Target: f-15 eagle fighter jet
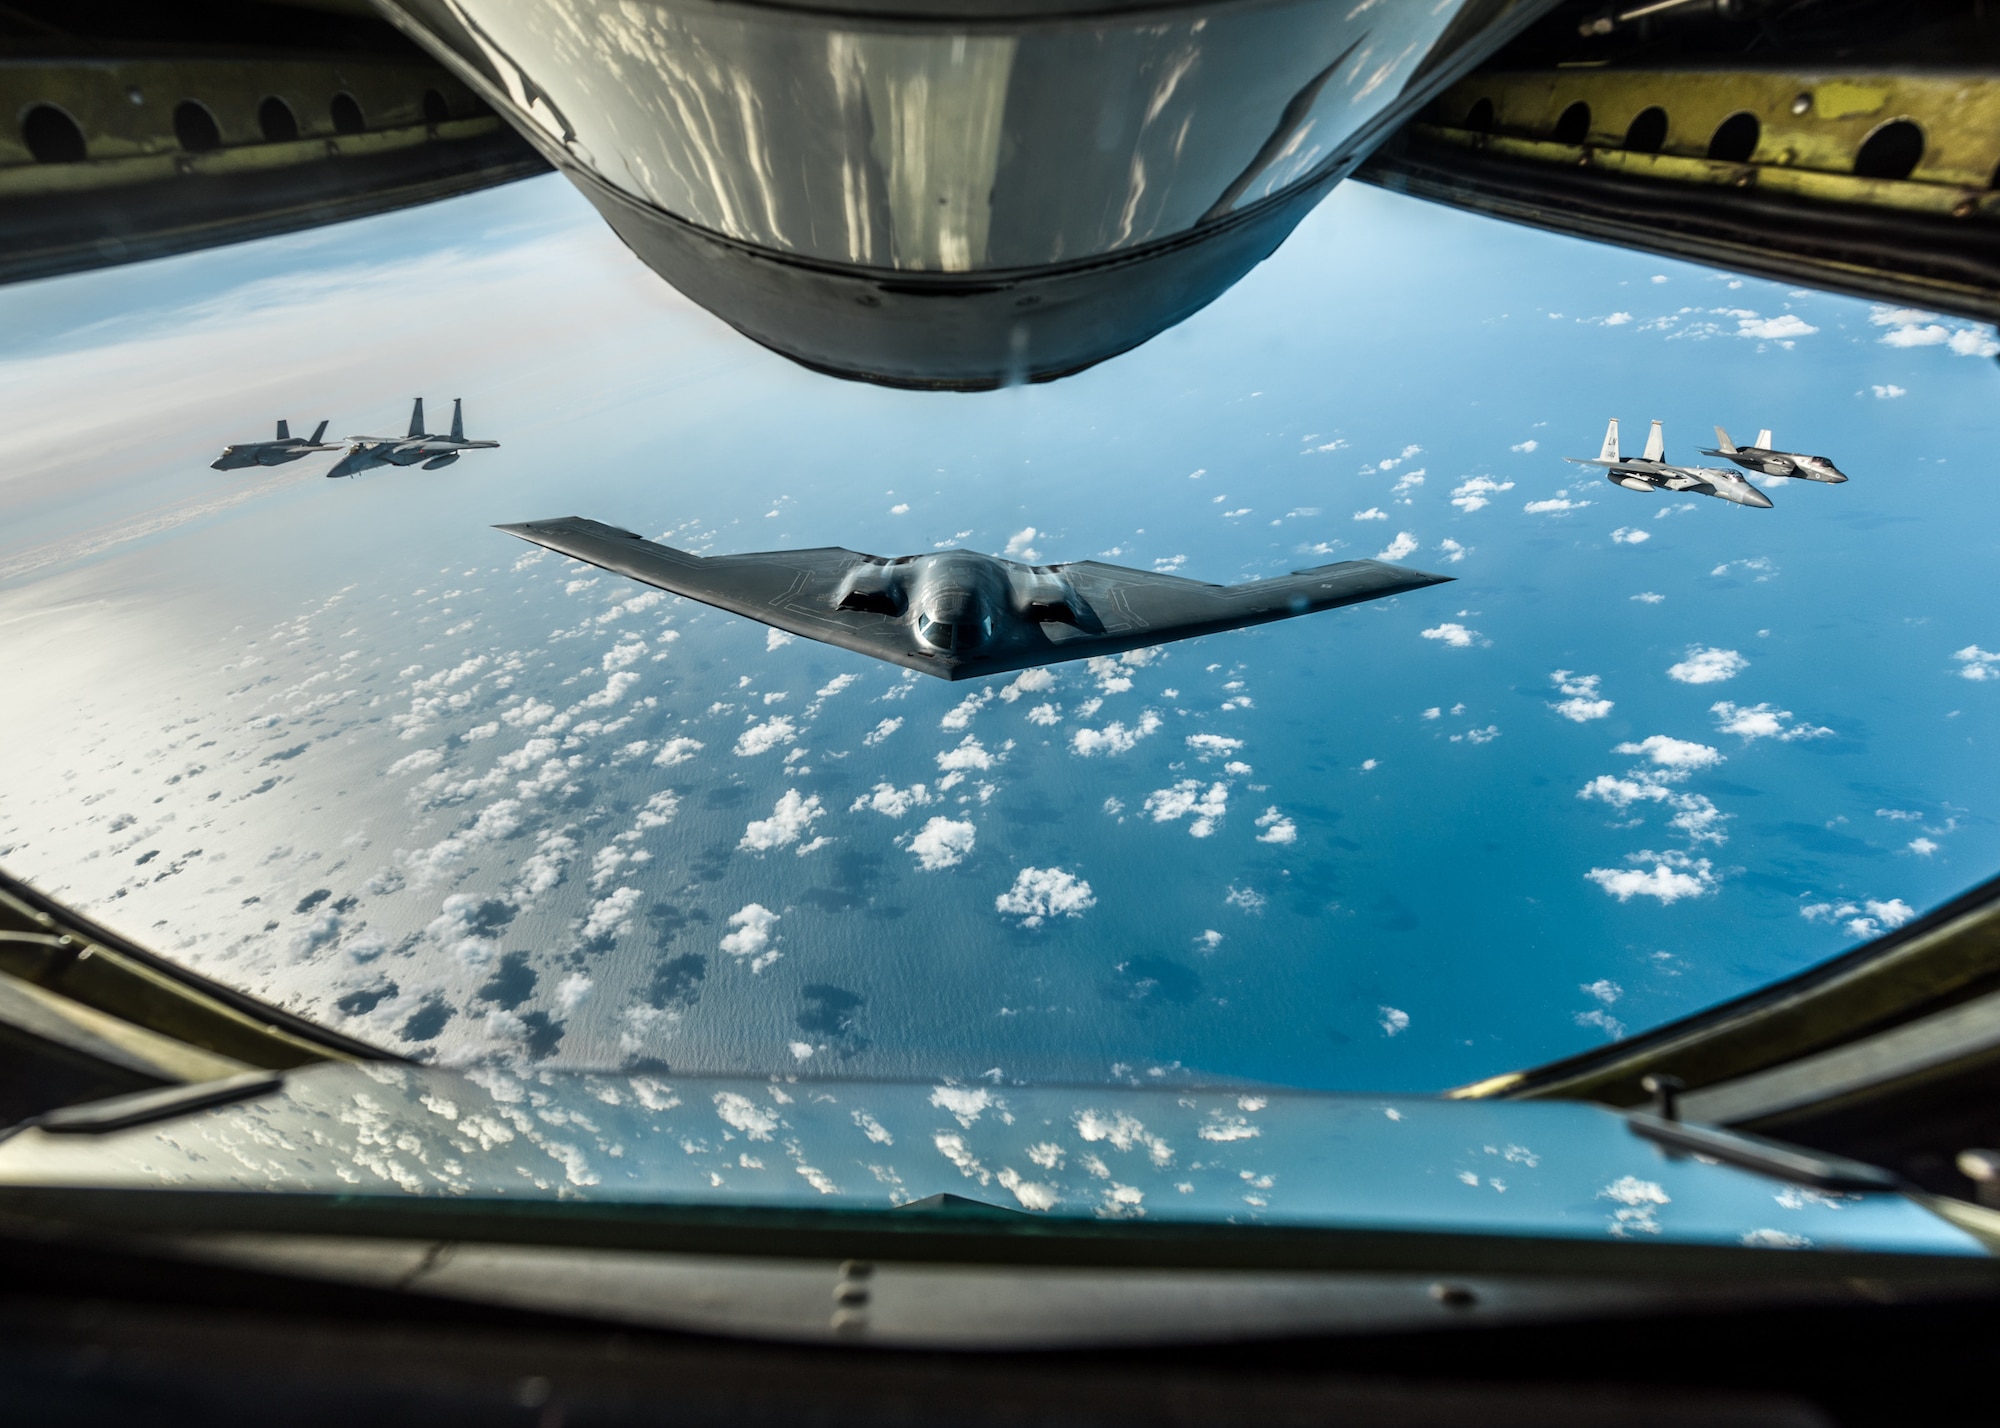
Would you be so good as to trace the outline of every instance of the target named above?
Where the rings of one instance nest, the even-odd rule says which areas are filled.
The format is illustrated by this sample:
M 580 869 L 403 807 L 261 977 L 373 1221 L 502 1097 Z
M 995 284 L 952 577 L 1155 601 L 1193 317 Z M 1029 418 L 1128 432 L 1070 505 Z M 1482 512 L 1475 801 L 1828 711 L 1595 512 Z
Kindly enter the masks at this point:
M 1615 418 L 1610 421 L 1599 458 L 1564 458 L 1574 463 L 1606 467 L 1607 479 L 1627 489 L 1645 492 L 1668 491 L 1707 495 L 1749 507 L 1770 508 L 1773 502 L 1744 477 L 1724 469 L 1678 466 L 1665 461 L 1662 422 L 1654 419 L 1643 454 L 1636 458 L 1620 457 L 1618 423 Z
M 948 680 L 983 676 L 1140 648 L 1384 597 L 1447 581 L 1452 578 L 1370 560 L 1347 561 L 1229 587 L 1091 561 L 1038 567 L 959 549 L 892 559 L 831 548 L 703 557 L 651 542 L 628 531 L 577 516 L 498 526 L 501 530 L 598 567 L 778 628 Z
M 279 419 L 276 423 L 275 439 L 270 441 L 229 444 L 217 461 L 211 462 L 211 470 L 235 470 L 256 466 L 269 467 L 290 463 L 315 452 L 339 450 L 339 444 L 320 444 L 329 423 L 323 419 L 309 439 L 300 440 L 291 436 L 287 419 Z
M 1715 429 L 1720 449 L 1704 449 L 1702 454 L 1722 457 L 1743 468 L 1768 475 L 1803 479 L 1827 483 L 1845 483 L 1849 478 L 1827 457 L 1777 450 L 1772 447 L 1771 429 L 1761 429 L 1754 445 L 1740 448 L 1733 445 L 1726 431 L 1718 425 Z
M 496 448 L 501 444 L 493 440 L 469 440 L 465 438 L 461 399 L 454 399 L 454 412 L 449 435 L 429 434 L 424 429 L 423 398 L 415 398 L 408 432 L 401 438 L 355 436 L 347 439 L 354 444 L 345 456 L 326 473 L 330 477 L 352 476 L 362 471 L 385 465 L 408 466 L 421 464 L 424 470 L 433 470 L 452 464 L 467 450 Z

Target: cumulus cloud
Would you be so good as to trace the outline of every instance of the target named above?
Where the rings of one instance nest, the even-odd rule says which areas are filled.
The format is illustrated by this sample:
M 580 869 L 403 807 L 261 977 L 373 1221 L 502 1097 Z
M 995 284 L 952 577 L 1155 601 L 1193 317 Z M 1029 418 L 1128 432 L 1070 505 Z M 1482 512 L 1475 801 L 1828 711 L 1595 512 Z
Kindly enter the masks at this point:
M 1594 503 L 1588 500 L 1573 500 L 1563 494 L 1553 498 L 1525 503 L 1523 510 L 1530 514 L 1564 514 L 1590 506 Z
M 1907 389 L 1894 384 L 1876 384 L 1871 387 L 1876 399 L 1894 399 L 1907 395 Z
M 971 821 L 955 821 L 937 815 L 931 818 L 910 840 L 909 850 L 916 857 L 919 867 L 925 871 L 936 871 L 954 867 L 963 862 L 973 849 L 976 837 L 976 827 Z
M 1387 1037 L 1393 1037 L 1408 1029 L 1411 1019 L 1407 1012 L 1387 1005 L 1378 1006 L 1378 1022 Z
M 1052 726 L 1060 721 L 1062 716 L 1060 706 L 1045 702 L 1030 709 L 1025 716 L 1029 722 L 1045 727 Z
M 667 740 L 653 759 L 655 765 L 669 767 L 690 761 L 705 746 L 703 742 L 689 737 L 681 736 Z
M 1169 788 L 1157 790 L 1147 796 L 1142 807 L 1156 822 L 1168 822 L 1192 815 L 1191 835 L 1198 838 L 1210 837 L 1225 814 L 1229 785 L 1216 781 L 1204 792 L 1198 780 L 1186 779 Z
M 1782 710 L 1768 703 L 1743 707 L 1723 700 L 1711 706 L 1721 732 L 1738 735 L 1747 741 L 1762 738 L 1775 738 L 1785 742 L 1829 736 L 1833 733 L 1831 729 L 1819 726 L 1789 723 L 1793 716 L 1790 711 Z
M 1620 778 L 1609 775 L 1599 775 L 1584 786 L 1577 795 L 1580 799 L 1604 802 L 1621 811 L 1635 803 L 1645 801 L 1656 802 L 1665 801 L 1672 791 L 1663 784 L 1640 779 Z
M 1371 507 L 1354 513 L 1353 519 L 1357 521 L 1365 521 L 1378 520 L 1385 521 L 1389 519 L 1388 514 L 1379 508 L 1380 507 Z
M 720 1120 L 752 1141 L 770 1141 L 780 1124 L 777 1114 L 739 1092 L 716 1092 L 713 1098 Z
M 967 735 L 955 749 L 942 752 L 936 756 L 939 769 L 946 772 L 987 771 L 993 767 L 1003 755 L 986 749 L 975 736 Z
M 765 753 L 783 743 L 792 743 L 797 739 L 794 722 L 788 716 L 777 716 L 765 722 L 752 724 L 736 740 L 734 751 L 737 756 L 748 757 Z
M 1055 687 L 1057 680 L 1055 672 L 1046 667 L 1035 667 L 1023 672 L 998 692 L 1001 702 L 1014 703 L 1025 695 L 1043 693 Z
M 1679 682 L 1698 685 L 1725 681 L 1742 672 L 1750 664 L 1746 658 L 1736 650 L 1695 646 L 1690 648 L 1687 658 L 1670 666 L 1666 672 L 1669 677 Z
M 1916 917 L 1916 910 L 1899 898 L 1886 900 L 1866 899 L 1859 901 L 1838 900 L 1802 905 L 1800 914 L 1809 921 L 1841 922 L 1851 935 L 1862 938 L 1879 936 L 1882 931 L 1899 927 Z
M 1471 549 L 1453 538 L 1445 538 L 1440 542 L 1439 550 L 1444 553 L 1446 560 L 1451 563 L 1456 563 L 1462 561 Z
M 905 721 L 900 717 L 881 720 L 863 739 L 864 744 L 871 746 L 879 744 L 895 733 Z
M 1600 696 L 1599 687 L 1601 677 L 1596 675 L 1576 675 L 1566 670 L 1556 670 L 1551 677 L 1559 691 L 1568 698 L 1549 706 L 1562 716 L 1574 722 L 1583 723 L 1607 717 L 1614 706 L 1614 702 Z
M 900 789 L 887 781 L 875 785 L 871 792 L 858 797 L 850 807 L 850 812 L 873 811 L 892 818 L 901 818 L 912 809 L 935 801 L 934 796 L 923 783 L 914 784 L 905 789 Z
M 1539 442 L 1532 438 L 1511 446 L 1510 450 L 1517 453 L 1531 453 L 1538 449 Z M 1617 316 L 1627 316 L 1621 314 Z
M 1613 747 L 1616 753 L 1644 756 L 1656 765 L 1677 770 L 1692 770 L 1709 767 L 1724 761 L 1724 756 L 1712 746 L 1656 734 L 1637 742 L 1625 742 Z
M 1977 682 L 2000 679 L 2000 652 L 1988 652 L 1975 644 L 1967 646 L 1953 653 L 1952 658 L 1959 663 L 1958 674 L 1963 678 Z
M 1515 483 L 1511 481 L 1497 481 L 1487 476 L 1475 476 L 1467 478 L 1451 492 L 1451 503 L 1469 514 L 1490 505 L 1490 498 L 1494 495 L 1514 489 Z
M 1077 917 L 1096 904 L 1096 899 L 1089 883 L 1060 868 L 1023 867 L 1019 872 L 1011 889 L 995 898 L 995 907 L 1000 914 L 1020 918 L 1022 927 L 1037 928 L 1052 916 Z
M 583 940 L 587 943 L 604 943 L 629 930 L 631 913 L 642 899 L 641 890 L 627 886 L 619 888 L 593 904 L 582 931 Z
M 740 959 L 749 958 L 754 972 L 760 972 L 781 954 L 770 948 L 773 929 L 780 920 L 780 915 L 753 901 L 729 917 L 728 924 L 731 929 L 719 942 L 719 949 Z
M 1637 545 L 1651 539 L 1651 533 L 1643 528 L 1621 527 L 1611 532 L 1611 539 L 1616 543 Z
M 1738 315 L 1738 336 L 1762 340 L 1786 340 L 1814 334 L 1819 330 L 1794 314 L 1787 313 L 1768 318 Z
M 1039 561 L 1039 552 L 1033 548 L 1031 543 L 1039 537 L 1039 533 L 1035 527 L 1029 526 L 1010 536 L 1004 548 L 1004 554 L 1031 563 Z
M 1160 715 L 1147 709 L 1134 726 L 1128 727 L 1121 721 L 1114 721 L 1101 729 L 1081 728 L 1074 730 L 1071 737 L 1071 749 L 1078 755 L 1089 757 L 1102 753 L 1115 755 L 1127 752 L 1140 740 L 1156 732 L 1161 726 Z
M 950 731 L 962 731 L 968 728 L 974 716 L 995 698 L 995 690 L 990 685 L 975 693 L 967 695 L 959 704 L 942 716 L 939 727 Z
M 778 799 L 770 818 L 750 822 L 738 844 L 740 850 L 767 852 L 796 842 L 824 812 L 818 795 L 802 796 L 797 789 L 789 789 Z
M 1889 329 L 1879 341 L 1893 348 L 1943 346 L 1959 356 L 1990 357 L 2000 354 L 2000 342 L 1996 342 L 1989 327 L 1955 321 L 1924 310 L 1878 306 L 1871 311 L 1870 323 Z
M 1295 823 L 1275 806 L 1270 806 L 1255 820 L 1256 826 L 1263 830 L 1258 836 L 1257 842 L 1278 845 L 1289 845 L 1296 842 L 1298 835 Z
M 1636 866 L 1620 869 L 1592 868 L 1585 876 L 1623 904 L 1635 896 L 1655 898 L 1664 906 L 1686 898 L 1703 896 L 1713 892 L 1719 883 L 1711 862 L 1676 850 L 1662 852 L 1644 851 L 1629 855 L 1627 861 Z
M 1213 757 L 1233 753 L 1243 748 L 1243 740 L 1210 733 L 1204 733 L 1187 736 L 1186 744 L 1204 762 Z
M 1456 622 L 1444 622 L 1437 626 L 1424 629 L 1421 633 L 1422 638 L 1440 641 L 1451 648 L 1467 648 L 1480 638 L 1480 633 Z
M 1405 558 L 1417 550 L 1418 542 L 1412 533 L 1405 531 L 1399 533 L 1384 549 L 1377 553 L 1375 559 L 1386 561 L 1397 561 Z

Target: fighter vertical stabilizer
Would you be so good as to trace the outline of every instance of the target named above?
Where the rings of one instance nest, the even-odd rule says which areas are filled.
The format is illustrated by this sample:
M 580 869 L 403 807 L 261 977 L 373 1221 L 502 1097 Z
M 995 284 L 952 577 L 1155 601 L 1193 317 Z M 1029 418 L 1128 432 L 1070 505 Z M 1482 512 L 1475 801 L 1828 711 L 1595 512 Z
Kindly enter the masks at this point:
M 1647 441 L 1641 458 L 1648 462 L 1661 463 L 1665 462 L 1665 453 L 1663 431 L 1663 423 L 1655 418 L 1651 423 Z

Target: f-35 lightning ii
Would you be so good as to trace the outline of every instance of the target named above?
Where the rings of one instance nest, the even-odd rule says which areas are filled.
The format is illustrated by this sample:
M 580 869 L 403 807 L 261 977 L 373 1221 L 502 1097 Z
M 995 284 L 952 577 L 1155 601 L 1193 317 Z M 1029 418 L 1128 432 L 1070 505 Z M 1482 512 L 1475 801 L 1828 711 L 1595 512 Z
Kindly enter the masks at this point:
M 328 477 L 352 476 L 362 471 L 385 465 L 408 466 L 421 464 L 424 470 L 433 470 L 452 464 L 467 450 L 496 448 L 501 444 L 492 440 L 467 440 L 464 435 L 461 399 L 454 399 L 454 412 L 449 435 L 429 434 L 424 429 L 423 398 L 415 398 L 408 432 L 402 438 L 357 436 L 348 438 L 354 444 L 345 456 L 328 471 Z
M 1666 462 L 1662 423 L 1654 419 L 1643 454 L 1638 458 L 1620 457 L 1618 423 L 1615 418 L 1610 421 L 1599 458 L 1564 458 L 1574 463 L 1606 467 L 1607 479 L 1627 489 L 1644 492 L 1681 492 L 1711 496 L 1745 506 L 1770 509 L 1772 501 L 1742 476 L 1724 469 L 1679 466 Z
M 1780 451 L 1773 448 L 1771 429 L 1761 429 L 1754 445 L 1740 448 L 1733 445 L 1726 431 L 1716 426 L 1719 449 L 1704 449 L 1702 454 L 1722 457 L 1741 467 L 1768 475 L 1803 479 L 1826 483 L 1843 483 L 1849 479 L 1829 458 L 1801 453 Z
M 216 461 L 211 463 L 211 470 L 237 470 L 255 466 L 272 467 L 295 461 L 315 452 L 339 450 L 339 444 L 321 444 L 329 422 L 322 420 L 310 439 L 302 440 L 291 437 L 287 420 L 279 419 L 276 423 L 275 439 L 270 441 L 230 444 Z
M 650 542 L 631 532 L 578 516 L 498 526 L 502 530 L 592 565 L 796 634 L 952 681 L 1135 649 L 1384 597 L 1447 581 L 1452 578 L 1370 560 L 1334 563 L 1276 578 L 1227 587 L 1091 561 L 1035 567 L 963 549 L 893 559 L 829 548 L 704 557 Z

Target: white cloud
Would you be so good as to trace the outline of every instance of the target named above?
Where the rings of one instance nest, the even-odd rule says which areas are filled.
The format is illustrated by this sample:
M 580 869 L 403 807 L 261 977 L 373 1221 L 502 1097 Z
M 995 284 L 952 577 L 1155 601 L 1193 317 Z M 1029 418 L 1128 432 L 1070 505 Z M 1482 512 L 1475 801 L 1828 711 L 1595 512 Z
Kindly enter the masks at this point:
M 1380 520 L 1385 521 L 1389 519 L 1388 514 L 1377 507 L 1371 507 L 1365 510 L 1358 511 L 1354 514 L 1353 519 L 1359 521 Z
M 1909 851 L 1917 855 L 1928 857 L 1935 853 L 1939 846 L 1936 842 L 1926 837 L 1921 836 L 1910 841 L 1907 846 Z
M 789 789 L 776 801 L 771 818 L 749 822 L 737 846 L 744 851 L 767 852 L 796 842 L 824 812 L 818 795 L 802 796 L 797 789 Z
M 1446 622 L 1436 626 L 1424 629 L 1421 633 L 1422 638 L 1440 641 L 1451 648 L 1467 648 L 1480 638 L 1479 633 L 1457 622 Z
M 1050 703 L 1041 703 L 1030 709 L 1025 716 L 1029 722 L 1045 727 L 1052 726 L 1060 721 L 1062 716 L 1060 706 Z
M 1894 384 L 1876 384 L 1871 387 L 1876 399 L 1895 399 L 1907 395 L 1907 389 Z
M 1023 867 L 1010 890 L 996 897 L 995 908 L 1001 914 L 1021 918 L 1023 927 L 1038 928 L 1051 916 L 1077 917 L 1097 903 L 1090 884 L 1063 869 Z
M 1947 344 L 1955 355 L 1988 358 L 2000 355 L 2000 341 L 1996 341 L 1987 328 L 1962 327 L 1951 334 Z
M 753 1141 L 769 1141 L 780 1123 L 777 1114 L 740 1093 L 724 1091 L 716 1093 L 713 1098 L 719 1116 L 726 1124 Z
M 1614 746 L 1614 752 L 1631 755 L 1642 755 L 1658 766 L 1677 770 L 1691 770 L 1709 767 L 1724 761 L 1724 756 L 1712 746 L 1656 734 L 1637 742 L 1625 742 Z
M 1243 747 L 1243 740 L 1210 733 L 1188 735 L 1185 742 L 1189 748 L 1195 751 L 1200 759 L 1205 762 L 1212 757 L 1234 753 Z
M 1666 675 L 1679 682 L 1699 685 L 1725 681 L 1740 673 L 1749 666 L 1749 661 L 1736 650 L 1696 646 L 1690 648 L 1687 658 L 1669 667 Z
M 998 696 L 1002 702 L 1014 703 L 1025 695 L 1045 692 L 1055 687 L 1057 680 L 1055 672 L 1045 667 L 1035 667 L 1023 672 L 998 692 Z
M 1622 903 L 1636 896 L 1654 898 L 1664 906 L 1685 898 L 1707 895 L 1715 890 L 1718 880 L 1708 859 L 1697 859 L 1675 849 L 1659 853 L 1645 851 L 1628 856 L 1628 861 L 1639 866 L 1622 869 L 1593 868 L 1585 876 Z
M 1378 1006 L 1378 1022 L 1387 1037 L 1393 1037 L 1408 1029 L 1411 1019 L 1407 1012 L 1387 1005 Z
M 968 1129 L 978 1121 L 987 1110 L 996 1108 L 996 1099 L 990 1091 L 982 1087 L 963 1087 L 941 1084 L 933 1090 L 928 1102 L 933 1107 L 947 1111 L 964 1128 Z
M 1666 598 L 1663 594 L 1647 591 L 1628 597 L 1632 601 L 1649 604 L 1655 604 L 1662 603 Z
M 1943 346 L 1960 356 L 1989 357 L 2000 353 L 2000 343 L 1993 340 L 1990 327 L 1956 322 L 1948 328 L 1940 314 L 1917 309 L 1877 306 L 1871 311 L 1870 322 L 1891 329 L 1880 339 L 1883 344 L 1896 348 Z
M 1255 820 L 1257 827 L 1264 830 L 1257 838 L 1258 842 L 1278 845 L 1289 845 L 1296 842 L 1298 835 L 1295 823 L 1275 806 L 1271 806 Z
M 1224 902 L 1247 913 L 1258 914 L 1262 912 L 1268 901 L 1265 896 L 1253 888 L 1242 887 L 1232 884 L 1228 889 Z
M 1762 340 L 1785 340 L 1815 334 L 1819 330 L 1794 314 L 1787 313 L 1769 318 L 1761 318 L 1755 315 L 1738 316 L 1738 336 Z
M 935 871 L 953 867 L 963 862 L 973 849 L 976 836 L 975 825 L 969 821 L 955 821 L 942 817 L 932 817 L 910 841 L 909 849 L 916 857 L 920 868 L 925 871 Z
M 1532 438 L 1511 446 L 1510 450 L 1517 453 L 1531 453 L 1538 449 L 1539 442 Z M 1620 316 L 1630 316 L 1621 314 Z
M 1475 476 L 1467 478 L 1451 492 L 1451 503 L 1467 513 L 1475 512 L 1489 504 L 1492 495 L 1514 489 L 1515 483 L 1511 481 L 1497 481 L 1487 476 Z
M 767 721 L 749 726 L 736 740 L 734 751 L 737 756 L 746 757 L 764 754 L 782 743 L 793 743 L 796 738 L 795 725 L 788 716 L 777 716 Z
M 908 513 L 910 509 L 910 505 L 907 502 L 894 505 L 889 509 L 889 513 L 893 515 L 900 515 Z
M 1198 839 L 1210 836 L 1225 815 L 1229 785 L 1221 782 L 1212 783 L 1204 793 L 1198 780 L 1186 779 L 1169 788 L 1157 790 L 1147 796 L 1143 808 L 1157 822 L 1168 822 L 1193 814 L 1190 834 Z
M 1594 503 L 1588 500 L 1573 500 L 1566 497 L 1558 497 L 1526 503 L 1523 509 L 1528 514 L 1564 514 L 1591 506 Z
M 593 905 L 582 930 L 583 939 L 587 942 L 596 942 L 620 935 L 628 929 L 630 914 L 642 899 L 641 890 L 630 887 L 620 887 Z
M 773 652 L 793 642 L 795 636 L 776 628 L 767 628 L 765 651 Z
M 1611 532 L 1611 539 L 1616 543 L 1637 545 L 1651 539 L 1651 532 L 1641 528 L 1621 527 Z
M 1897 928 L 1916 917 L 1916 910 L 1899 898 L 1886 900 L 1866 899 L 1860 902 L 1842 900 L 1803 905 L 1800 910 L 1801 916 L 1810 921 L 1843 922 L 1845 929 L 1854 937 L 1869 938 L 1877 936 L 1884 930 Z
M 1377 553 L 1375 559 L 1386 561 L 1398 561 L 1415 552 L 1418 547 L 1418 542 L 1411 532 L 1404 531 L 1399 533 L 1383 550 Z
M 1452 538 L 1445 538 L 1440 542 L 1439 550 L 1444 553 L 1448 562 L 1455 563 L 1462 561 L 1471 549 Z
M 871 746 L 879 744 L 895 733 L 903 724 L 903 719 L 898 717 L 881 720 L 874 729 L 863 738 L 864 744 Z
M 1960 664 L 1959 675 L 1968 680 L 1979 682 L 2000 679 L 2000 652 L 1987 651 L 1976 645 L 1967 645 L 1950 656 Z
M 701 741 L 685 736 L 669 739 L 661 748 L 653 761 L 655 765 L 670 767 L 689 761 L 705 746 Z
M 1031 563 L 1039 561 L 1039 552 L 1034 549 L 1031 544 L 1040 534 L 1035 527 L 1029 526 L 1009 537 L 1003 550 L 1006 555 Z
M 936 761 L 940 770 L 947 772 L 985 771 L 991 769 L 1004 754 L 996 754 L 986 749 L 975 736 L 967 735 L 956 748 L 939 753 Z
M 753 901 L 729 917 L 728 925 L 732 930 L 719 941 L 720 950 L 739 958 L 751 958 L 753 971 L 760 971 L 778 956 L 770 949 L 772 930 L 780 920 L 780 915 Z
M 974 716 L 995 698 L 995 690 L 989 685 L 976 693 L 967 695 L 961 702 L 941 718 L 939 727 L 951 731 L 961 731 L 968 728 Z
M 1670 790 L 1662 784 L 1600 774 L 1579 790 L 1577 798 L 1604 802 L 1621 811 L 1635 803 L 1644 801 L 1659 802 L 1670 798 Z
M 873 811 L 892 818 L 901 818 L 913 808 L 923 806 L 935 801 L 934 795 L 921 782 L 899 790 L 893 783 L 883 782 L 875 785 L 871 793 L 858 797 L 850 807 L 850 812 Z
M 1115 755 L 1127 752 L 1141 739 L 1150 736 L 1161 727 L 1161 719 L 1154 711 L 1146 710 L 1134 726 L 1129 728 L 1121 721 L 1115 721 L 1100 729 L 1080 728 L 1072 731 L 1071 750 L 1081 756 L 1090 757 L 1102 753 Z
M 601 657 L 601 668 L 606 671 L 621 669 L 636 662 L 646 653 L 649 646 L 642 640 L 629 636 Z
M 1717 718 L 1719 731 L 1737 735 L 1747 740 L 1770 737 L 1787 742 L 1829 736 L 1834 732 L 1825 727 L 1786 723 L 1793 718 L 1791 712 L 1778 709 L 1767 703 L 1743 707 L 1724 700 L 1711 706 L 1711 711 Z
M 1550 706 L 1563 717 L 1574 722 L 1582 723 L 1607 717 L 1614 706 L 1614 702 L 1601 697 L 1599 689 L 1601 677 L 1596 675 L 1575 675 L 1566 670 L 1556 670 L 1551 677 L 1561 693 L 1569 697 Z
M 859 676 L 852 673 L 841 673 L 817 690 L 815 697 L 822 699 L 836 696 L 852 685 L 858 682 Z

